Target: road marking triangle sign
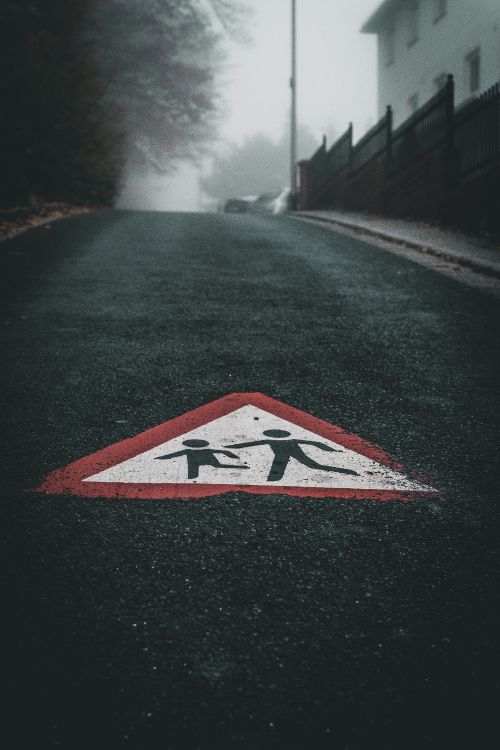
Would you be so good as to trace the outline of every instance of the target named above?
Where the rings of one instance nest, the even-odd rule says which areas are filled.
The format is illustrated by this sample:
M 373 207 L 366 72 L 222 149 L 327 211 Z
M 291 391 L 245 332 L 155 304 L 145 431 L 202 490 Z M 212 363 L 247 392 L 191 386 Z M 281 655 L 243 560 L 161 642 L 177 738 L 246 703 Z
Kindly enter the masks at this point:
M 306 497 L 325 497 L 363 499 L 405 499 L 436 492 L 432 487 L 410 478 L 383 451 L 329 423 L 259 393 L 235 393 L 227 396 L 77 461 L 50 474 L 37 490 L 43 493 L 115 498 L 196 498 L 236 491 L 258 494 L 283 494 Z

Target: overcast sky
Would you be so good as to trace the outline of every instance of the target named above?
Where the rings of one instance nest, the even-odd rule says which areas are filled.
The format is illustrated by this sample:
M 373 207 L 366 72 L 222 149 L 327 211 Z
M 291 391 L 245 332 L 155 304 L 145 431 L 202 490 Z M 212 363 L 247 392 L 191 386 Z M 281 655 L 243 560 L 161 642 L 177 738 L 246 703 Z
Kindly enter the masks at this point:
M 340 131 L 345 129 L 349 121 L 353 119 L 357 131 L 365 129 L 368 120 L 372 120 L 376 111 L 376 73 L 375 40 L 372 35 L 361 34 L 358 29 L 378 4 L 377 0 L 297 0 L 298 92 L 299 119 L 313 130 L 318 137 L 333 124 Z M 248 3 L 255 11 L 252 31 L 255 42 L 247 47 L 233 49 L 232 60 L 234 67 L 228 74 L 226 93 L 230 111 L 223 132 L 229 138 L 238 139 L 257 131 L 263 131 L 272 136 L 279 134 L 288 118 L 290 94 L 288 85 L 290 73 L 290 0 L 252 0 Z
M 379 4 L 378 0 L 297 0 L 298 84 L 298 119 L 311 129 L 319 142 L 323 133 L 328 134 L 329 143 L 334 132 L 341 134 L 353 121 L 356 141 L 376 119 L 376 57 L 374 36 L 359 33 L 361 25 Z M 277 141 L 288 123 L 290 99 L 290 0 L 247 0 L 254 11 L 249 31 L 253 40 L 247 45 L 230 45 L 230 55 L 224 75 L 225 112 L 220 133 L 222 140 L 240 143 L 250 135 L 261 131 Z M 200 198 L 197 186 L 197 171 L 187 167 L 173 180 L 155 180 L 141 186 L 136 185 L 122 197 L 122 205 L 163 210 L 197 210 Z M 143 192 L 143 200 L 137 201 L 137 191 Z

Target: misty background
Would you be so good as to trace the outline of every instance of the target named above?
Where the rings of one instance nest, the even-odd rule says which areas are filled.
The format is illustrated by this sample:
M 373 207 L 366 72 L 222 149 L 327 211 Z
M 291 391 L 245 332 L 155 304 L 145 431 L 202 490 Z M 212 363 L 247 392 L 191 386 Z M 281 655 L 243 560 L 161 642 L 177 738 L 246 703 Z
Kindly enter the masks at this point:
M 209 210 L 226 197 L 282 189 L 289 180 L 290 30 L 290 0 L 72 0 L 4 0 L 0 6 L 0 59 L 4 73 L 0 81 L 2 151 L 0 208 L 57 201 L 71 204 L 159 210 Z M 375 0 L 297 0 L 299 158 L 310 157 L 325 133 L 330 143 L 353 121 L 356 138 L 363 134 L 376 118 L 376 61 L 375 38 L 360 33 L 360 27 L 379 2 Z
M 290 0 L 250 0 L 245 4 L 250 10 L 246 28 L 249 39 L 245 44 L 226 37 L 227 59 L 222 76 L 221 124 L 213 150 L 218 158 L 205 158 L 196 165 L 186 163 L 180 164 L 176 175 L 159 178 L 150 175 L 142 177 L 131 176 L 117 201 L 122 207 L 167 210 L 198 210 L 212 205 L 207 187 L 220 187 L 225 165 L 234 163 L 232 174 L 227 173 L 225 196 L 253 194 L 284 187 L 289 179 L 290 47 Z M 360 33 L 362 24 L 380 3 L 376 0 L 297 0 L 297 27 L 298 153 L 299 159 L 310 157 L 325 134 L 330 144 L 353 122 L 355 138 L 362 136 L 377 119 L 376 37 Z M 265 182 L 254 180 L 243 190 L 245 176 L 253 177 L 261 165 L 269 165 L 273 167 L 263 176 Z M 240 174 L 240 187 L 235 191 L 234 174 Z M 271 148 L 272 143 L 279 147 L 279 154 Z M 279 173 L 277 177 L 266 177 L 270 172 Z M 222 191 L 218 189 L 215 196 L 221 198 Z M 247 168 L 242 174 L 240 165 Z

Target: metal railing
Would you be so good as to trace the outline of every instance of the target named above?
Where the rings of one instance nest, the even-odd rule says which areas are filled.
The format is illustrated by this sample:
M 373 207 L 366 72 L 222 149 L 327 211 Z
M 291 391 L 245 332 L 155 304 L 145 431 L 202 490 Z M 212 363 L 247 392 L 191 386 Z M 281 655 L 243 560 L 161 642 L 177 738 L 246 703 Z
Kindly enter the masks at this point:
M 382 119 L 364 135 L 362 139 L 352 148 L 350 160 L 350 165 L 353 172 L 358 170 L 368 162 L 386 152 L 391 139 L 392 123 L 392 111 L 391 107 L 387 107 L 386 113 Z
M 357 173 L 377 158 L 385 175 L 377 189 L 382 191 L 396 175 L 409 168 L 418 170 L 420 162 L 424 171 L 429 161 L 427 157 L 436 154 L 442 165 L 438 173 L 443 175 L 442 190 L 454 187 L 476 175 L 480 175 L 500 167 L 500 84 L 496 84 L 483 94 L 455 111 L 454 104 L 454 85 L 453 76 L 449 75 L 445 86 L 395 130 L 392 129 L 393 112 L 389 106 L 384 117 L 353 146 L 352 139 L 352 125 L 327 151 L 325 140 L 307 163 L 308 185 L 308 204 L 313 207 L 327 195 L 338 188 L 340 196 L 350 176 Z M 363 179 L 361 172 L 356 178 L 358 182 Z M 367 175 L 367 180 L 373 179 Z
M 393 175 L 410 165 L 414 161 L 420 158 L 430 151 L 440 146 L 452 143 L 454 90 L 453 77 L 449 75 L 446 85 L 403 123 L 391 134 L 388 158 L 388 174 Z
M 352 124 L 346 131 L 333 145 L 327 152 L 326 145 L 326 139 L 324 138 L 322 144 L 308 162 L 309 188 L 309 193 L 313 200 L 318 199 L 328 186 L 343 170 L 349 167 L 352 144 Z
M 333 179 L 350 165 L 350 159 L 352 147 L 352 124 L 350 124 L 347 130 L 332 146 L 326 155 L 326 162 L 328 173 L 328 178 Z
M 466 179 L 490 169 L 491 165 L 500 165 L 500 85 L 496 84 L 480 96 L 464 106 L 456 113 L 454 127 L 454 144 L 458 155 L 459 167 L 459 179 Z

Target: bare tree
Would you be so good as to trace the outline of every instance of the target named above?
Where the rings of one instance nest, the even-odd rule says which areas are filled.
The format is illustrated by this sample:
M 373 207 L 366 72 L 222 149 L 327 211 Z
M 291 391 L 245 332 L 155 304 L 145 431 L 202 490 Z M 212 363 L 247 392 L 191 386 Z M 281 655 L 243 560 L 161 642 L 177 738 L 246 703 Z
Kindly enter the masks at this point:
M 213 134 L 219 110 L 218 76 L 223 58 L 223 35 L 240 38 L 244 27 L 245 6 L 237 0 L 108 0 L 104 3 L 94 0 L 87 21 L 85 39 L 96 58 L 107 83 L 106 100 L 120 110 L 126 141 L 126 152 L 129 169 L 161 172 L 169 170 L 176 161 L 196 156 Z

